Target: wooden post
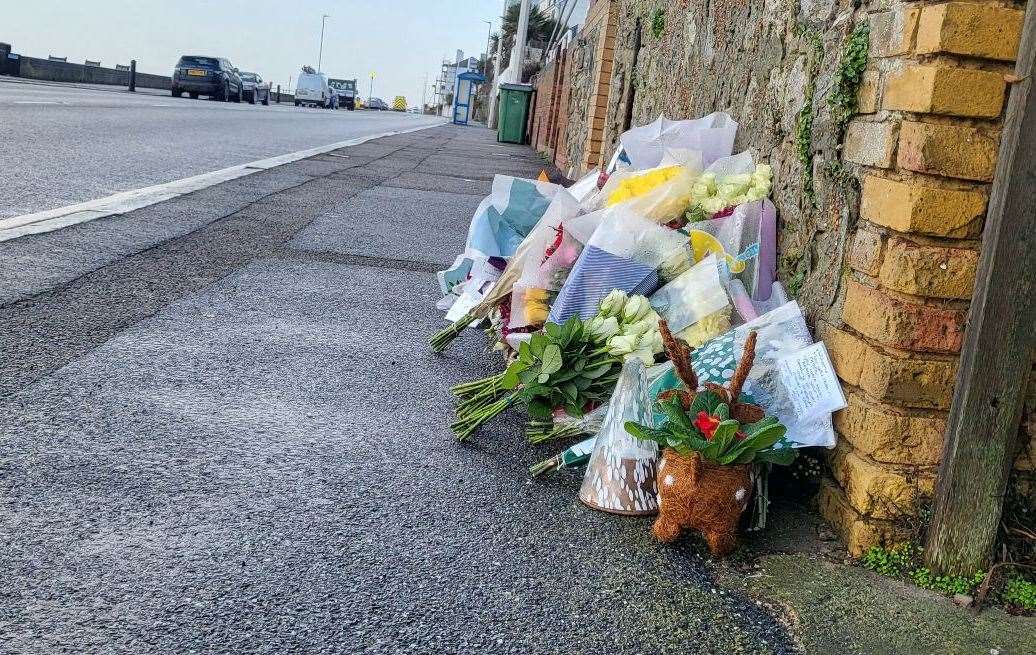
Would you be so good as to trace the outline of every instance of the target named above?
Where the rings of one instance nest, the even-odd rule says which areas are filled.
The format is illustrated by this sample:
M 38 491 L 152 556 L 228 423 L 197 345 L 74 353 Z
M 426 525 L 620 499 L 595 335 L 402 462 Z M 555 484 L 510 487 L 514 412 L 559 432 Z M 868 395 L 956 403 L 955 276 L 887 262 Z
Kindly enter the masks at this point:
M 928 566 L 939 573 L 970 574 L 988 566 L 1003 508 L 1003 501 L 1018 441 L 1019 426 L 1036 330 L 1036 115 L 1036 97 L 1031 76 L 1036 55 L 1036 2 L 1028 3 L 1016 69 L 1018 78 L 1011 90 L 983 236 L 982 251 L 953 401 L 951 406 L 925 555 Z

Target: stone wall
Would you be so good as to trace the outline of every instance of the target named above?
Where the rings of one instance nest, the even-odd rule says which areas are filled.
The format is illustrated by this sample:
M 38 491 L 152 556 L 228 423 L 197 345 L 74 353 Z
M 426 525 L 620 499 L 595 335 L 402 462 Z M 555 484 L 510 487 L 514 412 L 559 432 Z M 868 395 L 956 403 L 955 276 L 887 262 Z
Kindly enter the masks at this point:
M 627 125 L 645 124 L 661 114 L 678 120 L 725 110 L 740 124 L 736 150 L 749 149 L 775 169 L 773 199 L 780 213 L 780 277 L 806 310 L 818 336 L 825 340 L 846 391 L 849 407 L 835 416 L 840 445 L 829 455 L 832 477 L 822 488 L 819 507 L 855 555 L 874 544 L 895 541 L 915 527 L 933 491 L 980 250 L 985 211 L 996 162 L 1007 87 L 1019 41 L 1025 3 L 1006 0 L 614 0 L 615 48 L 599 158 L 585 155 L 584 144 L 593 143 L 592 66 L 578 67 L 600 38 L 589 24 L 571 53 L 571 104 L 566 131 L 574 177 L 609 156 Z M 862 41 L 864 70 L 859 85 L 844 84 L 852 44 Z M 1033 432 L 1031 413 L 1021 441 L 1030 443 Z M 1032 457 L 1022 454 L 1018 467 L 1032 471 Z
M 25 78 L 41 80 L 78 83 L 102 84 L 128 86 L 130 72 L 96 66 L 89 66 L 73 63 L 53 61 L 31 57 L 20 56 L 18 76 Z M 171 77 L 137 72 L 136 85 L 141 88 L 170 89 Z

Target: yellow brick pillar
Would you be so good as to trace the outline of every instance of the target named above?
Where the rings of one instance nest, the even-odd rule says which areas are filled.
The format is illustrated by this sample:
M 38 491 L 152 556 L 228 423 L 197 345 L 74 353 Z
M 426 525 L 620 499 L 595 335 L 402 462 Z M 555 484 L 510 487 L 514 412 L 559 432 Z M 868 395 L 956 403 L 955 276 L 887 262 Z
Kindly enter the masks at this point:
M 933 488 L 978 260 L 989 188 L 995 171 L 1008 77 L 1018 48 L 1024 12 L 1015 2 L 901 2 L 869 15 L 872 42 L 868 69 L 860 90 L 860 113 L 847 128 L 843 150 L 844 164 L 858 166 L 862 183 L 860 221 L 851 239 L 841 321 L 818 326 L 847 391 L 848 407 L 835 417 L 841 444 L 829 457 L 834 478 L 821 487 L 820 510 L 842 536 L 852 554 L 859 555 L 870 546 L 902 540 L 911 518 L 923 508 Z

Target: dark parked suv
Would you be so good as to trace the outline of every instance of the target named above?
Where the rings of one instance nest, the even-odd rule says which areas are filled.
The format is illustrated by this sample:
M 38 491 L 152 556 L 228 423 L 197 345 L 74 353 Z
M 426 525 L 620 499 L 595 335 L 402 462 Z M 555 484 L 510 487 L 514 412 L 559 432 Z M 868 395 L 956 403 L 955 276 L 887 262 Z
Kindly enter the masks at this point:
M 173 97 L 180 97 L 185 91 L 193 100 L 203 95 L 219 100 L 240 102 L 242 97 L 242 81 L 236 68 L 225 58 L 198 56 L 182 56 L 176 66 L 172 77 L 171 90 Z

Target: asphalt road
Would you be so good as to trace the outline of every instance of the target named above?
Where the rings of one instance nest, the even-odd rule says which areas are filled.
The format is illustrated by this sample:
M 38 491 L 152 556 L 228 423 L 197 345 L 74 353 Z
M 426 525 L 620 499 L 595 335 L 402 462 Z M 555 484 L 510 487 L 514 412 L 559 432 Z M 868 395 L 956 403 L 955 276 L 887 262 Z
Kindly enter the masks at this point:
M 424 340 L 442 324 L 435 273 L 461 249 L 470 215 L 489 188 L 494 171 L 533 177 L 541 161 L 527 148 L 497 145 L 486 130 L 449 126 L 381 139 L 260 173 L 127 214 L 0 243 L 0 628 L 4 653 L 80 653 L 789 653 L 801 650 L 779 612 L 719 582 L 718 570 L 692 538 L 673 548 L 653 542 L 648 522 L 585 509 L 575 497 L 581 478 L 574 472 L 534 484 L 526 467 L 553 452 L 524 445 L 519 416 L 505 417 L 463 447 L 449 435 L 449 386 L 500 368 L 481 335 L 471 330 L 445 358 L 430 354 Z
M 283 105 L 260 106 L 178 98 L 149 89 L 133 94 L 115 87 L 80 88 L 69 85 L 34 84 L 0 77 L 0 169 L 4 178 L 0 188 L 0 219 L 64 206 L 326 144 L 438 122 L 437 118 L 390 112 L 324 110 Z

